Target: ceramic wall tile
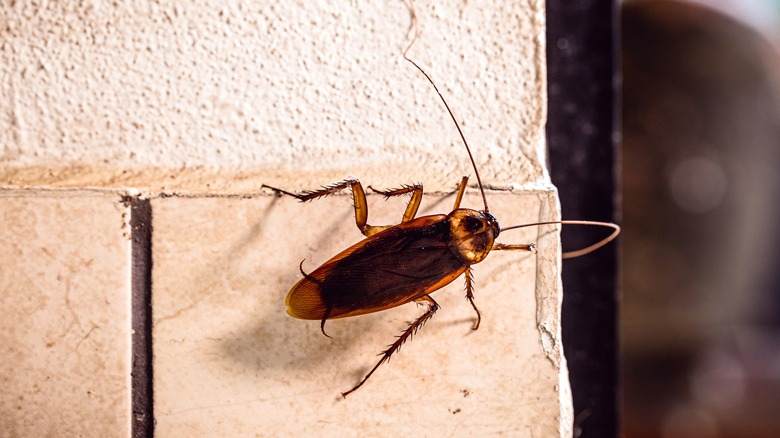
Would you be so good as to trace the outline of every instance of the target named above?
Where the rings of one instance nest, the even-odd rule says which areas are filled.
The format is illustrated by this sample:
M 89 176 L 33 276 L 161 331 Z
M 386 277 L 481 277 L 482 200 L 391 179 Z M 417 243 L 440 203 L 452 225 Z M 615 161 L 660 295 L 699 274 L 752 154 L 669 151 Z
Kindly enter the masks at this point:
M 66 194 L 27 191 L 0 193 L 0 315 L 0 383 L 3 389 L 0 398 L 0 437 L 63 436 L 128 437 L 130 410 L 129 370 L 130 348 L 129 315 L 130 275 L 128 227 L 128 208 L 120 202 L 120 196 L 72 193 Z
M 572 419 L 565 363 L 560 351 L 559 318 L 560 292 L 557 232 L 553 229 L 532 228 L 508 232 L 500 237 L 503 242 L 538 242 L 539 254 L 495 251 L 474 268 L 476 303 L 482 313 L 482 325 L 472 332 L 476 313 L 465 299 L 463 277 L 433 295 L 442 308 L 414 337 L 360 389 L 345 399 L 339 394 L 355 385 L 378 359 L 377 355 L 422 311 L 414 303 L 371 315 L 328 321 L 325 327 L 332 340 L 322 335 L 319 321 L 296 320 L 286 314 L 284 300 L 289 288 L 300 279 L 299 262 L 307 272 L 362 237 L 355 225 L 349 196 L 335 196 L 306 204 L 287 197 L 262 196 L 249 199 L 221 198 L 167 198 L 154 200 L 153 275 L 154 339 L 154 410 L 158 437 L 179 436 L 184 429 L 190 436 L 307 435 L 327 436 L 418 435 L 476 436 L 494 432 L 524 436 L 567 436 Z M 558 208 L 552 192 L 490 194 L 491 210 L 504 225 L 551 219 Z M 399 220 L 406 201 L 370 196 L 369 223 L 384 224 Z M 450 196 L 426 198 L 427 211 L 448 212 L 454 199 Z M 479 196 L 468 196 L 464 205 L 480 207 Z

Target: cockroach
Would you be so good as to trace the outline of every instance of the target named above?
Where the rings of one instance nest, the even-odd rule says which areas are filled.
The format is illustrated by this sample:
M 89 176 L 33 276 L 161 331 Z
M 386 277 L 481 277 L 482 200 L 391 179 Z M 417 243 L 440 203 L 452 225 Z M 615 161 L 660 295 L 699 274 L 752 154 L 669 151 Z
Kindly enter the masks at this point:
M 419 34 L 414 8 L 410 5 L 414 35 L 402 56 L 422 73 L 438 94 L 456 127 L 469 157 L 483 201 L 483 211 L 460 207 L 469 177 L 463 177 L 458 186 L 453 208 L 450 213 L 415 217 L 424 192 L 421 184 L 406 185 L 390 190 L 369 189 L 388 198 L 411 194 L 400 225 L 372 226 L 367 223 L 368 209 L 365 191 L 358 178 L 349 179 L 302 193 L 294 193 L 266 185 L 261 186 L 282 195 L 290 196 L 304 202 L 334 194 L 347 188 L 351 188 L 354 204 L 356 225 L 366 238 L 344 250 L 311 272 L 305 273 L 301 262 L 299 269 L 303 278 L 292 287 L 286 298 L 287 313 L 293 317 L 308 320 L 319 320 L 322 333 L 329 338 L 324 328 L 327 320 L 362 315 L 389 309 L 412 302 L 425 307 L 424 313 L 415 320 L 382 352 L 380 361 L 351 389 L 341 394 L 345 397 L 362 386 L 374 373 L 383 364 L 433 316 L 440 307 L 430 294 L 464 275 L 467 297 L 477 316 L 471 330 L 479 329 L 481 315 L 474 301 L 472 266 L 484 260 L 491 251 L 535 251 L 535 243 L 507 244 L 495 241 L 501 232 L 517 228 L 550 224 L 592 225 L 613 228 L 613 234 L 586 248 L 561 254 L 563 258 L 578 257 L 605 245 L 620 233 L 619 226 L 612 223 L 589 221 L 553 221 L 502 227 L 489 211 L 486 195 L 471 149 L 449 105 L 430 76 L 407 55 Z

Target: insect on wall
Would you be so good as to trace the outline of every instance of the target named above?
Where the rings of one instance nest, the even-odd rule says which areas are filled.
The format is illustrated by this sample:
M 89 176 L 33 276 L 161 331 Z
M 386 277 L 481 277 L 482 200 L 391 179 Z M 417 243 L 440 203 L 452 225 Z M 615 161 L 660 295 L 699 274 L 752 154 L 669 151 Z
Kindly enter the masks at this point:
M 409 184 L 390 189 L 365 188 L 357 178 L 353 177 L 312 190 L 296 193 L 263 184 L 280 196 L 286 196 L 305 202 L 327 197 L 345 190 L 351 190 L 356 226 L 366 238 L 342 251 L 311 272 L 305 272 L 302 261 L 299 268 L 302 278 L 292 287 L 285 300 L 288 314 L 298 319 L 319 320 L 321 333 L 328 338 L 324 325 L 330 320 L 359 316 L 387 310 L 413 302 L 424 309 L 421 315 L 414 319 L 380 355 L 380 361 L 353 387 L 341 394 L 345 397 L 358 389 L 435 315 L 441 306 L 431 295 L 462 276 L 465 282 L 466 298 L 476 314 L 472 330 L 478 330 L 482 319 L 474 298 L 473 265 L 482 262 L 492 251 L 512 251 L 537 252 L 536 243 L 502 243 L 497 240 L 501 232 L 532 226 L 574 224 L 609 227 L 615 230 L 610 236 L 586 248 L 563 254 L 565 258 L 583 255 L 602 246 L 617 236 L 620 230 L 617 225 L 600 222 L 547 220 L 532 223 L 501 227 L 497 219 L 490 213 L 484 186 L 470 147 L 454 114 L 433 80 L 408 54 L 419 35 L 414 4 L 410 3 L 413 33 L 412 40 L 403 52 L 403 58 L 422 74 L 436 92 L 458 131 L 473 169 L 484 209 L 475 209 L 460 207 L 468 186 L 469 176 L 464 176 L 457 186 L 452 210 L 449 214 L 417 215 L 424 191 L 422 183 Z M 369 213 L 366 189 L 388 199 L 397 196 L 410 196 L 399 225 L 373 225 L 368 223 Z
M 259 194 L 243 199 L 182 200 L 173 198 L 153 200 L 157 232 L 178 232 L 176 242 L 155 242 L 155 344 L 166 347 L 155 354 L 155 398 L 158 428 L 173 432 L 184 424 L 214 431 L 216 422 L 246 425 L 244 432 L 273 434 L 337 432 L 411 435 L 422 430 L 451 436 L 455 418 L 462 433 L 494 430 L 548 436 L 567 427 L 568 387 L 558 328 L 561 293 L 559 249 L 555 225 L 502 232 L 500 242 L 537 244 L 538 252 L 492 251 L 484 261 L 474 265 L 474 301 L 482 316 L 479 330 L 472 330 L 477 315 L 465 296 L 463 275 L 432 295 L 441 307 L 430 321 L 360 388 L 345 400 L 340 395 L 355 386 L 376 363 L 378 353 L 425 310 L 411 302 L 386 311 L 326 321 L 324 337 L 318 320 L 301 320 L 288 316 L 284 302 L 289 291 L 302 277 L 298 264 L 308 274 L 347 247 L 365 239 L 356 226 L 349 189 L 306 203 L 266 190 Z M 289 41 L 303 41 L 311 50 L 280 52 L 281 59 L 262 60 L 287 75 L 263 92 L 284 95 L 267 109 L 286 132 L 277 137 L 275 123 L 265 125 L 254 150 L 268 155 L 264 183 L 296 194 L 355 175 L 366 185 L 370 225 L 400 224 L 410 194 L 385 200 L 367 187 L 385 190 L 419 182 L 426 187 L 417 216 L 451 212 L 461 176 L 471 176 L 461 207 L 484 210 L 475 174 L 456 129 L 429 82 L 400 55 L 411 37 L 410 14 L 404 2 L 366 2 L 309 13 L 309 7 L 330 8 L 322 3 L 290 9 L 275 25 L 289 30 Z M 490 211 L 502 226 L 559 219 L 556 193 L 544 174 L 544 47 L 536 36 L 543 35 L 542 2 L 482 4 L 455 2 L 417 3 L 423 33 L 409 55 L 431 75 L 449 102 L 470 143 L 483 182 Z M 192 387 L 197 396 L 182 397 L 182 388 Z M 277 47 L 290 47 L 288 40 L 273 40 Z M 216 212 L 206 220 L 198 220 L 205 210 Z M 278 15 L 288 11 L 283 3 L 276 6 Z

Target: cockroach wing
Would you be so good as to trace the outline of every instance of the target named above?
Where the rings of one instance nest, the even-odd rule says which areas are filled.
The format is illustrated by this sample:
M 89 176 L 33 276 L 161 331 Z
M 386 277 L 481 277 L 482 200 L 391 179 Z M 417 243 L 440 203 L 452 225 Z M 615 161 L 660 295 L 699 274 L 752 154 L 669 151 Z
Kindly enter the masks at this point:
M 315 270 L 308 274 L 293 287 L 286 298 L 287 311 L 291 316 L 302 319 L 330 319 L 365 314 L 387 309 L 415 300 L 436 290 L 451 282 L 466 270 L 467 266 L 447 247 L 450 237 L 449 222 L 444 214 L 421 217 L 392 227 L 359 242 L 334 257 Z

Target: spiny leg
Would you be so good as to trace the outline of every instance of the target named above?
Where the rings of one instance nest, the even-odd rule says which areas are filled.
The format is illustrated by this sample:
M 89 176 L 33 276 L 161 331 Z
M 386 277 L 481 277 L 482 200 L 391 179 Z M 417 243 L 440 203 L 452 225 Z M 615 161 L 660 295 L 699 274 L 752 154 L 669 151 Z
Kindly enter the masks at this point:
M 348 391 L 342 393 L 342 396 L 345 397 L 356 390 L 364 384 L 369 378 L 381 365 L 389 360 L 392 354 L 396 352 L 401 346 L 406 341 L 412 337 L 434 314 L 440 307 L 431 297 L 427 295 L 414 301 L 418 303 L 427 306 L 427 310 L 410 325 L 384 352 L 380 353 L 382 357 L 366 376 L 354 387 Z
M 329 185 L 317 190 L 307 191 L 300 194 L 297 194 L 273 187 L 263 184 L 260 188 L 267 188 L 275 191 L 275 192 L 293 197 L 303 202 L 309 201 L 317 198 L 324 197 L 334 194 L 348 187 L 351 187 L 354 204 L 356 225 L 364 235 L 369 236 L 376 232 L 371 230 L 377 227 L 367 226 L 368 210 L 366 196 L 362 186 L 358 179 L 349 179 Z
M 324 197 L 337 193 L 346 188 L 352 186 L 353 192 L 357 190 L 363 194 L 362 186 L 357 178 L 351 178 L 328 185 L 323 186 L 319 189 L 306 191 L 298 194 L 274 187 L 264 184 L 260 187 L 270 189 L 278 193 L 287 195 L 295 198 L 303 202 L 312 200 L 317 198 Z
M 469 178 L 468 176 L 464 176 L 459 184 L 455 202 L 454 205 L 453 210 L 456 210 L 460 208 L 460 204 L 464 195 L 467 184 Z
M 411 185 L 404 185 L 400 188 L 387 190 L 385 191 L 378 190 L 370 186 L 368 188 L 377 193 L 389 198 L 389 197 L 402 195 L 411 192 L 412 194 L 405 211 L 401 223 L 414 219 L 422 199 L 423 193 L 423 186 L 419 183 Z
M 476 330 L 479 328 L 481 321 L 481 315 L 475 304 L 473 292 L 474 284 L 472 269 L 469 265 L 465 271 L 466 297 L 474 309 L 477 315 L 477 320 L 471 330 Z M 532 243 L 526 244 L 506 244 L 495 242 L 490 250 L 504 250 L 527 251 L 536 252 L 536 245 Z
M 477 320 L 471 330 L 478 330 L 481 320 L 481 315 L 479 311 L 474 302 L 473 287 L 474 282 L 473 279 L 472 269 L 469 265 L 465 272 L 466 288 L 466 297 L 474 309 L 477 315 Z

